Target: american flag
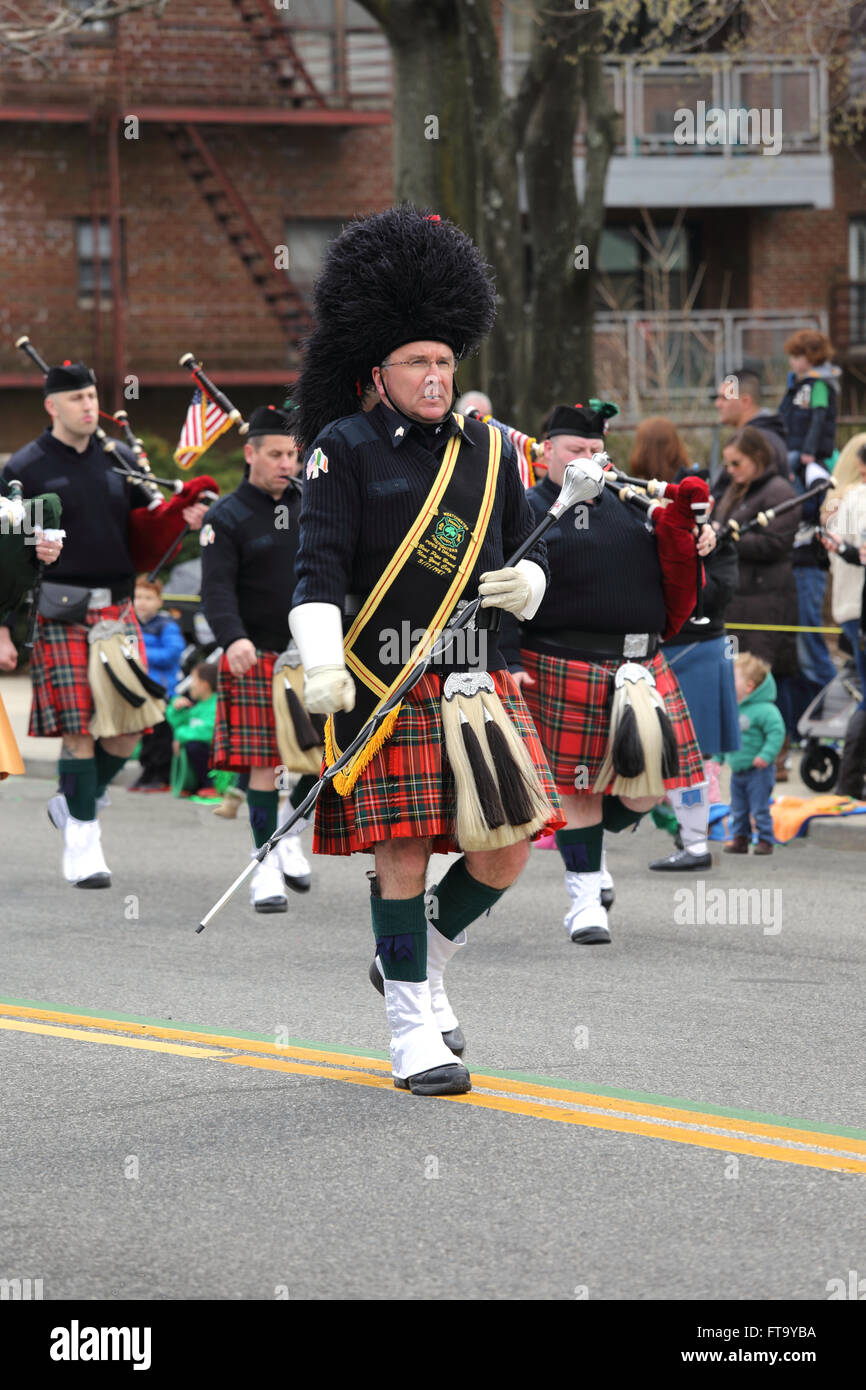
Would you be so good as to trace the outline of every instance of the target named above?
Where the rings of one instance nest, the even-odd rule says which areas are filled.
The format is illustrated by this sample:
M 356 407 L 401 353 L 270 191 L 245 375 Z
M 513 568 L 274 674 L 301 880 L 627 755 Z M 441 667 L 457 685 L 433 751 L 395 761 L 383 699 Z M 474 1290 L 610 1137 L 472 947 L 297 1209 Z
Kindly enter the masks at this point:
M 197 386 L 188 409 L 178 445 L 174 452 L 174 460 L 181 469 L 189 469 L 206 451 L 218 437 L 231 427 L 232 421 L 226 413 Z

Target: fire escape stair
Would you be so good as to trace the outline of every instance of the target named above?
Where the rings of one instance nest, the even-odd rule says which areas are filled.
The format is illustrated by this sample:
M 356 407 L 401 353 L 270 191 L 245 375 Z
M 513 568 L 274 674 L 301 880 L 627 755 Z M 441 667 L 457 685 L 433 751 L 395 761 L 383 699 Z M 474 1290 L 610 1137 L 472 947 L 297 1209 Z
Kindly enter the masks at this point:
M 232 0 L 234 8 L 258 46 L 262 59 L 280 88 L 288 93 L 296 107 L 311 104 L 324 110 L 327 104 L 324 95 L 319 91 L 296 50 L 290 31 L 274 7 L 273 0 Z

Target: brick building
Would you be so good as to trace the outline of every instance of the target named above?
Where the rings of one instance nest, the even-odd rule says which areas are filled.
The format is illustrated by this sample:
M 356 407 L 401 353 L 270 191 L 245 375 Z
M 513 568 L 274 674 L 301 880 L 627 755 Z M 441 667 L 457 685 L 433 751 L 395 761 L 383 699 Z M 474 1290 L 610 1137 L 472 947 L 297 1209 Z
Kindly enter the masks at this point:
M 136 427 L 175 436 L 189 396 L 189 377 L 176 363 L 181 351 L 193 350 L 242 407 L 279 396 L 297 364 L 297 342 L 307 323 L 307 294 L 323 245 L 347 216 L 387 206 L 392 198 L 388 44 L 369 15 L 350 0 L 171 0 L 160 17 L 145 10 L 78 31 L 39 50 L 51 71 L 24 55 L 0 62 L 0 387 L 3 398 L 1 453 L 17 447 L 43 424 L 36 375 L 13 346 L 25 331 L 46 357 L 79 356 L 95 364 L 107 404 L 128 404 Z M 780 344 L 793 328 L 809 321 L 830 329 L 853 368 L 866 335 L 866 191 L 858 151 L 831 147 L 828 136 L 829 80 L 825 58 L 792 54 L 788 32 L 784 56 L 774 57 L 767 37 L 753 57 L 672 58 L 654 66 L 616 59 L 607 66 L 610 94 L 621 114 L 621 142 L 609 169 L 598 325 L 599 384 L 629 398 L 635 412 L 650 403 L 693 405 L 713 379 L 747 356 L 762 359 L 775 386 L 785 374 Z M 700 102 L 727 110 L 781 110 L 783 140 L 774 158 L 741 137 L 717 145 L 677 144 L 675 113 Z M 506 6 L 501 23 L 505 81 L 515 83 L 529 51 L 525 13 Z M 583 156 L 579 134 L 574 161 L 580 185 Z M 141 397 L 122 399 L 131 376 Z

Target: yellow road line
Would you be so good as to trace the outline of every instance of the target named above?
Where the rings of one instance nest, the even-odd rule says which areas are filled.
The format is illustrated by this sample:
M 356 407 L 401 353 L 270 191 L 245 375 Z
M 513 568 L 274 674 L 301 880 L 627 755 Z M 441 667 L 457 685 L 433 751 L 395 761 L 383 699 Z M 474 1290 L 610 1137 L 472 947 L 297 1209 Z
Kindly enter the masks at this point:
M 733 1117 L 648 1103 L 477 1073 L 472 1072 L 474 1087 L 535 1099 L 542 1099 L 670 1121 L 801 1143 L 841 1152 L 866 1154 L 866 1141 Z M 185 1041 L 275 1057 L 282 1061 L 301 1060 L 331 1064 L 343 1069 L 372 1070 L 390 1074 L 390 1063 L 382 1059 L 294 1045 L 285 1045 L 215 1033 L 202 1033 L 186 1030 L 27 1007 L 0 1005 L 0 1014 L 67 1022 L 141 1036 Z M 321 1074 L 321 1069 L 315 1068 L 311 1074 Z
M 0 1020 L 0 1029 L 39 1034 L 87 1042 L 110 1044 L 137 1049 L 204 1058 L 214 1058 L 226 1055 L 216 1049 L 192 1046 L 173 1045 L 169 1043 L 121 1037 L 110 1034 L 101 1034 L 78 1029 L 57 1027 L 7 1020 Z
M 866 1152 L 864 1141 L 830 1134 L 645 1103 L 475 1073 L 473 1085 L 509 1094 L 499 1095 L 482 1094 L 476 1089 L 464 1096 L 443 1098 L 463 1105 L 614 1132 L 635 1134 L 690 1145 L 835 1171 L 866 1173 L 866 1163 L 852 1155 Z M 20 1015 L 16 1019 L 0 1018 L 1 1029 L 222 1061 L 235 1065 L 339 1081 L 393 1092 L 389 1064 L 383 1060 L 330 1051 L 275 1044 L 221 1034 L 211 1034 L 19 1006 L 0 1006 L 0 1013 Z M 816 1153 L 761 1141 L 788 1140 L 832 1153 Z M 576 1104 L 623 1114 L 601 1114 L 567 1108 Z M 66 1026 L 34 1021 L 47 1018 L 64 1019 Z M 691 1127 L 687 1129 L 663 1123 L 673 1119 Z M 736 1131 L 730 1134 L 706 1133 L 708 1128 Z M 91 1032 L 69 1024 L 87 1024 Z M 390 1075 L 370 1075 L 370 1069 Z

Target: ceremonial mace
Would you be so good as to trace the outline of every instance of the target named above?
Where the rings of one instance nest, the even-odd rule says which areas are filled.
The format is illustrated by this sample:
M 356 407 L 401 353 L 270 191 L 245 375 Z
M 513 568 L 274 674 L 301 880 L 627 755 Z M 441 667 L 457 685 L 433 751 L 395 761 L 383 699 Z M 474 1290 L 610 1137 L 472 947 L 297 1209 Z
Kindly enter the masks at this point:
M 451 646 L 457 633 L 473 620 L 481 605 L 481 599 L 478 595 L 462 611 L 452 624 L 445 628 L 426 654 L 419 659 L 386 702 L 368 721 L 338 759 L 325 770 L 300 805 L 256 852 L 249 863 L 196 928 L 196 935 L 202 931 L 295 823 L 309 814 L 325 786 L 366 744 L 387 717 L 419 681 L 434 661 Z M 589 461 L 573 461 L 566 466 L 560 493 L 543 517 L 506 563 L 505 568 L 513 568 L 561 516 L 575 505 L 598 497 L 603 489 L 603 454 L 597 454 Z

